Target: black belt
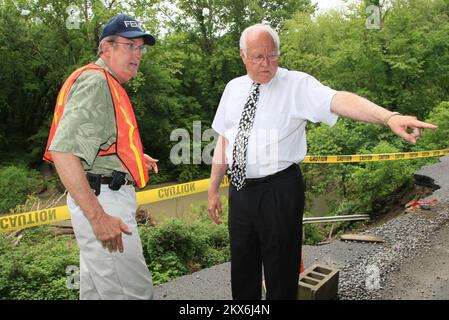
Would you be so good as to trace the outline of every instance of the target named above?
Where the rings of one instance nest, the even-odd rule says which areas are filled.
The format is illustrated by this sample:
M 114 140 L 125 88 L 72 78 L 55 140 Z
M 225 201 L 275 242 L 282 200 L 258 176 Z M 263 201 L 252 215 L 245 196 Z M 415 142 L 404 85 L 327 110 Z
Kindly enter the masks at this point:
M 96 197 L 100 194 L 101 190 L 101 185 L 108 185 L 110 189 L 116 191 L 120 189 L 124 185 L 135 185 L 135 182 L 126 179 L 126 174 L 122 172 L 113 171 L 113 176 L 105 176 L 98 174 L 94 174 L 89 172 L 85 173 L 89 184 L 91 188 L 95 193 Z M 115 176 L 115 181 L 114 179 Z
M 112 181 L 113 178 L 108 176 L 102 176 L 101 179 L 101 184 L 107 184 L 109 185 Z M 134 185 L 135 187 L 135 183 L 134 181 L 126 180 L 124 181 L 126 182 L 121 185 Z
M 293 164 L 289 166 L 289 167 L 274 174 L 259 178 L 248 178 L 245 180 L 247 185 L 252 185 L 267 181 L 279 176 L 286 174 L 298 167 L 298 165 L 297 164 Z

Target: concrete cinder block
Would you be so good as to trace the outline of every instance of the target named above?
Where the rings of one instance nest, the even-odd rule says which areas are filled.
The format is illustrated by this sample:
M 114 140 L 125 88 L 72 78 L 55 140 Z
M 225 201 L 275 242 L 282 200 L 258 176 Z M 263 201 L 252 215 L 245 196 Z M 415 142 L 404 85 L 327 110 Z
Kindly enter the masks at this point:
M 298 292 L 297 296 L 298 300 L 333 300 L 337 299 L 338 287 L 339 270 L 334 268 L 318 264 L 315 264 L 308 268 L 300 275 L 298 287 Z

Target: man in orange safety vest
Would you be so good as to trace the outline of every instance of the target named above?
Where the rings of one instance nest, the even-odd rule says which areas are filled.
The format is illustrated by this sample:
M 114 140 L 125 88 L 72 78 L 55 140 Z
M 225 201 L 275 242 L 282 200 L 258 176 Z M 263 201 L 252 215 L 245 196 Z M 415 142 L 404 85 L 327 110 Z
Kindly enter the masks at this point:
M 98 60 L 73 72 L 65 82 L 58 95 L 53 119 L 44 159 L 55 164 L 59 177 L 68 191 L 67 202 L 74 230 L 80 249 L 80 299 L 153 299 L 153 290 L 151 276 L 144 259 L 135 216 L 137 206 L 134 184 L 143 189 L 148 181 L 148 167 L 158 173 L 157 160 L 144 154 L 132 106 L 122 85 L 136 75 L 143 55 L 146 51 L 145 45 L 155 45 L 155 40 L 153 36 L 143 31 L 138 22 L 128 15 L 121 14 L 112 18 L 105 26 L 102 32 L 98 49 Z

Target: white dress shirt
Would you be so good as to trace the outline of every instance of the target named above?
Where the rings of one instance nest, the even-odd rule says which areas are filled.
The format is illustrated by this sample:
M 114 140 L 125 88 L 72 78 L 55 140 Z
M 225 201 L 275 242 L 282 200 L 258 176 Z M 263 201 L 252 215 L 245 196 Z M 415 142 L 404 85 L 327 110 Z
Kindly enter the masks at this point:
M 330 125 L 334 125 L 338 119 L 337 115 L 331 112 L 331 101 L 336 91 L 320 83 L 317 79 L 303 72 L 291 71 L 279 67 L 273 79 L 268 83 L 260 85 L 260 94 L 253 126 L 248 142 L 247 165 L 247 178 L 258 178 L 273 174 L 303 160 L 307 152 L 306 135 L 305 129 L 307 121 L 324 123 Z M 232 158 L 234 143 L 243 109 L 253 82 L 248 75 L 232 79 L 227 85 L 222 95 L 212 126 L 215 131 L 227 139 L 229 143 L 226 149 L 226 156 L 230 168 L 232 164 Z

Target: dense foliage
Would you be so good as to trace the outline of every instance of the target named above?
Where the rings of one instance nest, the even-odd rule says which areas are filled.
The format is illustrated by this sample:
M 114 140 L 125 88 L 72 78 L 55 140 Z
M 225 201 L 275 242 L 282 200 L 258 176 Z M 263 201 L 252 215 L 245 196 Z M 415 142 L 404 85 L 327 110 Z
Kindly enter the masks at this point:
M 67 289 L 67 279 L 71 274 L 67 268 L 71 266 L 79 267 L 79 250 L 77 244 L 70 236 L 56 237 L 47 234 L 48 227 L 39 227 L 26 230 L 24 235 L 18 246 L 15 246 L 11 243 L 14 238 L 6 237 L 0 234 L 0 299 L 50 300 L 59 299 L 77 299 L 79 291 Z
M 46 184 L 40 173 L 36 170 L 27 168 L 25 166 L 9 165 L 7 166 L 0 166 L 0 213 L 6 213 L 17 206 L 26 202 L 28 196 L 32 194 L 36 194 L 43 190 Z
M 174 219 L 168 220 L 163 223 L 156 228 L 152 227 L 143 227 L 140 234 L 144 250 L 144 255 L 148 265 L 152 273 L 154 283 L 158 284 L 166 282 L 174 278 L 229 261 L 230 257 L 229 244 L 229 237 L 227 227 L 227 213 L 224 217 L 223 224 L 217 226 L 210 220 L 206 204 L 202 204 L 195 207 L 192 211 L 197 214 L 197 218 L 193 222 L 189 223 Z M 227 212 L 226 204 L 223 209 Z

